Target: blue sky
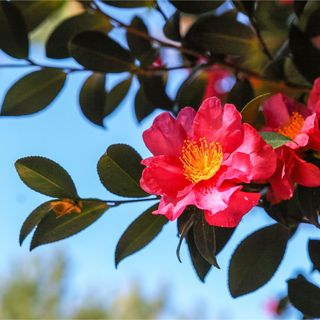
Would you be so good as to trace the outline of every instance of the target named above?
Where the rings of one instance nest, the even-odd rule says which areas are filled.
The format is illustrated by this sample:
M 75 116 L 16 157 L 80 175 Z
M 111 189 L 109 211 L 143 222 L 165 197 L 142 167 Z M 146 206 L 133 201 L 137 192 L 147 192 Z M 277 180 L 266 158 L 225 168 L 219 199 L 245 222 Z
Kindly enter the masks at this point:
M 28 259 L 36 256 L 45 259 L 58 250 L 66 251 L 71 260 L 70 280 L 72 288 L 69 297 L 71 303 L 86 295 L 90 290 L 109 297 L 115 291 L 125 291 L 129 284 L 135 281 L 139 282 L 147 296 L 154 295 L 166 285 L 170 288 L 171 309 L 184 312 L 199 307 L 206 309 L 206 318 L 251 318 L 268 319 L 263 309 L 268 298 L 285 291 L 286 286 L 285 281 L 293 271 L 309 271 L 310 264 L 306 256 L 306 240 L 309 236 L 315 238 L 318 232 L 314 227 L 306 226 L 299 231 L 290 244 L 284 260 L 275 277 L 266 285 L 255 293 L 236 299 L 232 299 L 227 289 L 227 269 L 230 256 L 239 241 L 249 234 L 272 221 L 261 209 L 255 209 L 244 218 L 233 238 L 218 258 L 222 270 L 212 270 L 208 276 L 205 284 L 200 282 L 193 271 L 185 246 L 182 247 L 182 265 L 176 260 L 175 252 L 178 241 L 175 223 L 168 223 L 163 231 L 153 243 L 140 252 L 122 261 L 116 271 L 114 264 L 114 252 L 117 241 L 126 228 L 151 203 L 128 204 L 108 211 L 100 220 L 78 235 L 57 243 L 40 247 L 30 253 L 28 249 L 29 238 L 21 248 L 18 243 L 18 234 L 23 221 L 33 209 L 48 198 L 29 189 L 20 181 L 13 164 L 18 158 L 31 155 L 39 155 L 47 157 L 59 163 L 71 174 L 82 197 L 96 197 L 104 199 L 114 199 L 100 183 L 96 170 L 97 161 L 109 145 L 115 143 L 126 143 L 134 147 L 144 158 L 150 154 L 141 140 L 142 131 L 150 126 L 156 112 L 138 126 L 133 114 L 133 97 L 136 87 L 132 87 L 129 95 L 113 115 L 105 120 L 106 130 L 94 126 L 81 115 L 78 100 L 79 90 L 88 73 L 75 73 L 68 77 L 66 85 L 55 101 L 44 111 L 31 116 L 16 118 L 0 118 L 0 177 L 1 229 L 0 236 L 1 248 L 0 261 L 0 272 L 5 274 L 10 272 L 10 264 L 17 259 Z M 0 102 L 6 91 L 16 80 L 33 69 L 0 69 Z M 155 24 L 150 25 L 152 31 L 157 34 L 156 25 L 161 19 L 159 15 L 143 10 L 138 12 Z M 169 92 L 173 94 L 181 80 L 177 72 L 169 81 Z M 39 47 L 33 47 L 34 60 L 43 61 L 43 53 Z M 0 53 L 0 64 L 5 63 L 9 58 Z M 113 84 L 118 78 L 110 77 L 108 81 Z M 122 21 L 129 20 L 130 16 L 121 16 Z M 170 308 L 165 316 L 170 318 Z M 115 9 L 114 13 L 123 12 Z

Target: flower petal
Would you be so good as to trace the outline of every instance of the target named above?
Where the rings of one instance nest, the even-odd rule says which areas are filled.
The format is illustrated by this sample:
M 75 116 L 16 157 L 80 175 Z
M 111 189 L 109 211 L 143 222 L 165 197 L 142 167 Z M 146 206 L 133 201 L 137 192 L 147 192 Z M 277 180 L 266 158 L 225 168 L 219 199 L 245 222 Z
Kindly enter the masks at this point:
M 196 113 L 195 109 L 194 109 L 190 107 L 184 107 L 186 108 L 181 109 L 177 116 L 177 121 L 184 129 L 188 137 L 190 135 L 192 126 Z
M 141 163 L 147 166 L 143 171 L 142 176 L 140 180 L 140 184 L 143 190 L 151 194 L 174 196 L 176 196 L 179 194 L 187 192 L 186 187 L 192 187 L 191 183 L 186 179 L 183 173 L 179 159 L 174 157 L 166 156 L 156 156 L 144 160 L 143 159 Z
M 204 137 L 206 138 L 208 142 L 219 142 L 221 145 L 224 153 L 230 153 L 240 144 L 242 137 L 242 131 L 241 116 L 234 105 L 230 104 L 226 104 L 223 109 L 220 101 L 216 96 L 205 100 L 201 105 L 194 119 L 193 126 L 193 138 L 198 139 Z
M 224 210 L 219 212 L 205 211 L 205 218 L 208 224 L 216 226 L 225 227 L 236 227 L 239 223 L 244 215 L 250 211 L 254 206 L 256 206 L 259 201 L 260 197 L 260 193 L 251 193 L 239 191 L 236 191 L 230 198 L 228 207 Z
M 144 141 L 149 150 L 155 155 L 164 155 L 179 156 L 180 154 L 183 143 L 186 137 L 185 131 L 179 122 L 175 119 L 167 112 L 163 112 L 155 118 L 154 122 L 150 128 L 144 131 L 143 136 Z
M 302 159 L 296 155 L 295 156 L 295 169 L 293 172 L 293 179 L 299 184 L 308 187 L 316 187 L 320 186 L 320 170 L 318 167 L 311 163 L 309 163 Z
M 313 86 L 308 99 L 307 105 L 308 109 L 312 112 L 315 112 L 319 117 L 320 113 L 320 78 L 317 78 L 314 82 Z

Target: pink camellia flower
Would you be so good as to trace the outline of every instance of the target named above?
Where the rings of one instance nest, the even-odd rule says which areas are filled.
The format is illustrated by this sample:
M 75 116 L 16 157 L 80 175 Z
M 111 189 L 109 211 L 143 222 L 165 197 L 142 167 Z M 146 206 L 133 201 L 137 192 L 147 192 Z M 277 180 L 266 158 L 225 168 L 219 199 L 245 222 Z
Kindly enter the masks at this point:
M 158 209 L 152 213 L 165 215 L 168 219 L 173 220 L 179 217 L 187 206 L 193 205 L 200 209 L 204 210 L 206 220 L 211 225 L 227 227 L 234 227 L 239 223 L 243 215 L 259 202 L 260 194 L 241 191 L 244 183 L 249 183 L 254 180 L 263 180 L 269 178 L 274 172 L 276 165 L 276 157 L 272 147 L 265 143 L 256 130 L 248 124 L 241 124 L 241 116 L 234 105 L 226 104 L 223 108 L 220 101 L 216 96 L 205 100 L 197 112 L 192 107 L 185 107 L 179 113 L 176 119 L 167 112 L 163 113 L 156 117 L 151 127 L 143 133 L 143 138 L 146 145 L 154 156 L 141 161 L 145 166 L 140 183 L 142 188 L 148 193 L 160 195 L 161 199 Z
M 316 166 L 303 160 L 303 151 L 310 150 L 320 151 L 320 137 L 319 122 L 320 100 L 320 79 L 316 79 L 310 94 L 307 106 L 299 103 L 281 94 L 276 94 L 264 102 L 263 107 L 263 112 L 266 126 L 261 131 L 273 131 L 288 137 L 293 140 L 276 150 L 277 158 L 277 168 L 273 176 L 269 179 L 270 187 L 268 193 L 268 198 L 273 204 L 278 203 L 283 200 L 288 200 L 293 196 L 295 184 L 299 184 L 308 187 L 315 187 L 320 186 L 320 169 Z

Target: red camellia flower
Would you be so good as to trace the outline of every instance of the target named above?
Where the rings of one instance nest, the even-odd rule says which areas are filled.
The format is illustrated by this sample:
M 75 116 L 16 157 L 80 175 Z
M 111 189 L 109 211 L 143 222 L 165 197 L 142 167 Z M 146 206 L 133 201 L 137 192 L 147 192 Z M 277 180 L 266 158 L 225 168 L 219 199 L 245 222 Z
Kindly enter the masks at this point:
M 295 184 L 299 184 L 308 187 L 315 187 L 320 186 L 320 169 L 316 166 L 303 160 L 303 151 L 310 150 L 320 151 L 319 110 L 320 112 L 320 78 L 315 82 L 308 101 L 307 106 L 299 103 L 281 94 L 277 94 L 266 100 L 262 107 L 266 125 L 261 131 L 273 131 L 288 137 L 293 140 L 276 150 L 277 156 L 277 168 L 274 174 L 269 180 L 271 186 L 268 192 L 268 199 L 273 203 L 279 203 L 280 201 L 289 199 L 293 196 Z
M 173 220 L 180 216 L 187 206 L 193 205 L 200 209 L 204 210 L 206 220 L 211 225 L 227 227 L 234 227 L 239 223 L 243 215 L 259 202 L 260 194 L 242 191 L 242 183 L 249 183 L 254 180 L 261 180 L 269 178 L 274 172 L 276 165 L 276 157 L 272 147 L 265 143 L 256 130 L 248 124 L 242 124 L 240 114 L 233 104 L 226 104 L 223 108 L 217 96 L 204 100 L 197 113 L 192 107 L 185 107 L 179 113 L 176 119 L 167 112 L 163 113 L 156 117 L 151 127 L 143 133 L 143 138 L 146 145 L 154 156 L 141 161 L 145 166 L 140 183 L 142 188 L 148 193 L 162 196 L 159 207 L 153 214 L 164 214 L 168 219 Z

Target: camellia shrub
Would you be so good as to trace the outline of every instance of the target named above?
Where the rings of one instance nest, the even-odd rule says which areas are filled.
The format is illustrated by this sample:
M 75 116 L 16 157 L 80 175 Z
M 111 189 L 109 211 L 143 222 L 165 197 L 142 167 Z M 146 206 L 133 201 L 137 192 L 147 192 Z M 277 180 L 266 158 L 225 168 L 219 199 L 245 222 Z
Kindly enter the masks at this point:
M 108 210 L 126 203 L 150 201 L 154 204 L 128 226 L 118 242 L 115 253 L 116 264 L 145 246 L 156 237 L 167 223 L 177 223 L 180 240 L 176 243 L 178 260 L 181 243 L 186 242 L 196 274 L 202 282 L 211 268 L 219 268 L 218 256 L 245 215 L 256 206 L 262 207 L 275 222 L 253 233 L 238 245 L 230 260 L 228 285 L 233 298 L 257 290 L 270 280 L 280 264 L 290 240 L 301 224 L 312 224 L 319 229 L 320 191 L 320 133 L 319 129 L 320 107 L 320 3 L 316 1 L 106 1 L 78 1 L 80 12 L 64 19 L 52 29 L 45 42 L 45 55 L 57 62 L 53 65 L 45 65 L 29 58 L 30 33 L 47 19 L 57 14 L 65 4 L 60 1 L 0 1 L 0 48 L 21 66 L 34 70 L 16 82 L 7 92 L 1 108 L 1 116 L 23 116 L 41 111 L 57 97 L 69 75 L 76 72 L 91 73 L 81 87 L 79 102 L 83 115 L 95 125 L 103 126 L 105 118 L 112 113 L 126 96 L 133 83 L 139 87 L 132 102 L 137 120 L 141 122 L 156 109 L 163 109 L 154 119 L 151 127 L 144 131 L 142 138 L 151 155 L 144 160 L 131 146 L 124 144 L 112 144 L 98 161 L 97 168 L 101 182 L 109 192 L 126 199 L 109 200 L 80 198 L 69 174 L 53 160 L 37 156 L 27 156 L 16 161 L 16 169 L 22 181 L 30 188 L 53 198 L 35 209 L 26 219 L 21 229 L 20 244 L 34 230 L 30 248 L 60 240 L 75 234 L 94 223 Z M 320 288 L 300 275 L 288 280 L 288 296 L 282 301 L 289 301 L 307 317 L 320 317 Z M 143 7 L 157 11 L 163 22 L 157 36 L 150 34 L 144 16 L 137 14 L 128 25 L 122 21 L 120 13 Z M 309 239 L 308 252 L 314 269 L 320 271 L 320 240 Z M 168 95 L 167 84 L 177 70 L 185 70 L 182 80 L 174 95 Z M 110 90 L 106 90 L 106 74 L 119 74 L 127 76 Z M 113 37 L 113 29 L 124 29 L 126 40 Z M 60 66 L 57 60 L 69 57 L 70 67 Z M 109 12 L 120 12 L 119 17 Z M 118 11 L 109 9 L 118 6 Z

